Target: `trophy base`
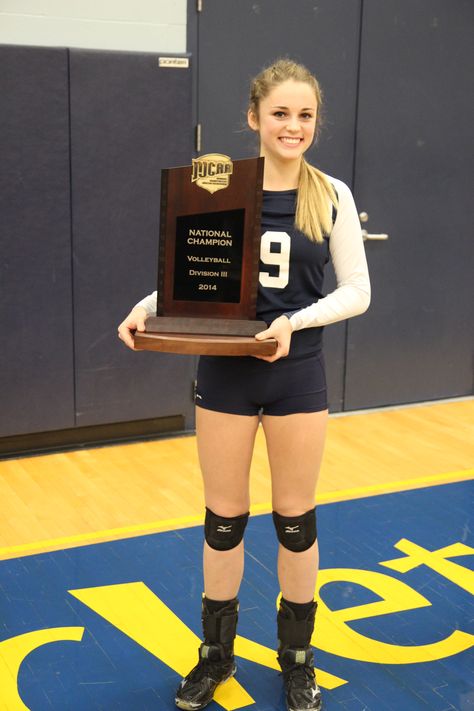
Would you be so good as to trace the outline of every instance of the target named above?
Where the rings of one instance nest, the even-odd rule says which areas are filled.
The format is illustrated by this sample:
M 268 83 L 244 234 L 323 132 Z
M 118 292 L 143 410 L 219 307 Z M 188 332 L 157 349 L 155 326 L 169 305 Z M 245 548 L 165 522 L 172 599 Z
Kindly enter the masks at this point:
M 137 332 L 134 336 L 135 349 L 181 354 L 202 355 L 235 356 L 271 356 L 277 351 L 277 342 L 273 339 L 258 341 L 251 337 L 202 335 L 142 333 Z
M 134 339 L 136 349 L 173 353 L 202 355 L 239 356 L 271 356 L 277 351 L 277 343 L 275 339 L 267 339 L 263 341 L 258 341 L 254 339 L 255 334 L 268 328 L 264 321 L 257 321 L 230 319 L 211 319 L 176 317 L 149 317 L 146 322 L 146 332 L 135 332 Z

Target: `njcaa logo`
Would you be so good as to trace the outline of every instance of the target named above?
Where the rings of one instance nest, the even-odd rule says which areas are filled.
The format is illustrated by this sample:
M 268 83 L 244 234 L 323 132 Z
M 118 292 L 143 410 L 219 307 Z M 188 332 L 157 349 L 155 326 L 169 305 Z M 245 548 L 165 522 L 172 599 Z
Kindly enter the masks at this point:
M 192 173 L 191 182 L 196 184 L 199 187 L 206 190 L 212 194 L 217 191 L 228 187 L 230 183 L 230 177 L 233 172 L 233 163 L 229 156 L 217 154 L 207 154 L 197 159 L 192 159 Z

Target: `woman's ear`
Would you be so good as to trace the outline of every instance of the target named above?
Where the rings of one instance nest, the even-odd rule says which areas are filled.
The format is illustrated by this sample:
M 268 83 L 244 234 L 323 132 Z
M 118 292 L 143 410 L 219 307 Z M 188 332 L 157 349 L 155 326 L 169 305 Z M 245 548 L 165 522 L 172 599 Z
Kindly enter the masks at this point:
M 251 129 L 255 131 L 258 131 L 259 127 L 257 118 L 254 113 L 251 109 L 249 109 L 247 115 L 248 124 Z

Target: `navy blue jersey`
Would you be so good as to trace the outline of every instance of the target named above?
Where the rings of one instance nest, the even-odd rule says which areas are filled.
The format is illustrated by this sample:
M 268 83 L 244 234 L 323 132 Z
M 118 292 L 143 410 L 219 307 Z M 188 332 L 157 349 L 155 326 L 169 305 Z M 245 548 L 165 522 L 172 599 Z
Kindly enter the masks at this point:
M 329 236 L 321 243 L 313 242 L 294 226 L 297 190 L 282 191 L 263 191 L 261 251 L 259 285 L 257 301 L 257 317 L 263 320 L 269 325 L 275 318 L 285 313 L 290 314 L 308 306 L 323 297 L 324 268 L 329 259 Z M 313 327 L 293 332 L 289 357 L 297 356 L 320 350 L 322 345 L 322 327 Z

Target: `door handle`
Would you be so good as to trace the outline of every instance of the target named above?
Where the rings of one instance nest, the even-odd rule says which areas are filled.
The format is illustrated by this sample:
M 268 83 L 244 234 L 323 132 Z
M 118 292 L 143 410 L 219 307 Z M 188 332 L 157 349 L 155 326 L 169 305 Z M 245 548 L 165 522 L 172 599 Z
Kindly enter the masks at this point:
M 364 229 L 362 229 L 362 236 L 364 241 L 372 240 L 377 241 L 387 240 L 389 239 L 389 235 L 384 233 L 368 233 L 368 231 Z

